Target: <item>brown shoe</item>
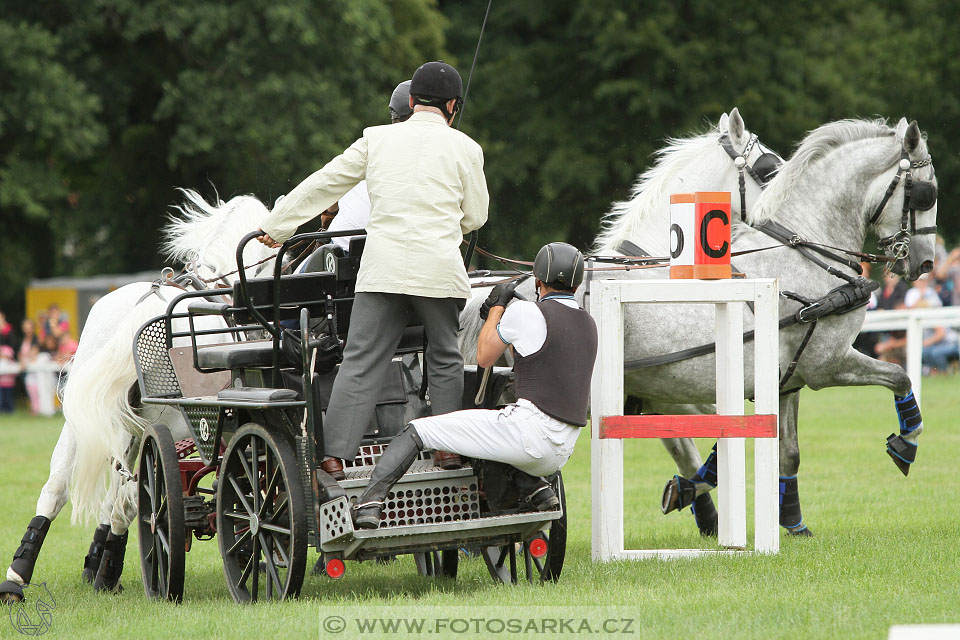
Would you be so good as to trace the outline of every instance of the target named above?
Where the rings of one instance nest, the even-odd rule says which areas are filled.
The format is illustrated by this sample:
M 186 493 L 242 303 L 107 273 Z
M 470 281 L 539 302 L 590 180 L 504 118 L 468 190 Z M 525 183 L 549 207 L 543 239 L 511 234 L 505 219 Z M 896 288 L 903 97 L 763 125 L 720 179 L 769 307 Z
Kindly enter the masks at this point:
M 325 472 L 337 481 L 341 481 L 345 479 L 345 475 L 342 462 L 339 458 L 329 457 L 321 462 L 320 469 Z
M 457 469 L 463 466 L 460 456 L 458 454 L 437 450 L 433 454 L 433 463 L 434 465 L 446 470 L 450 470 Z

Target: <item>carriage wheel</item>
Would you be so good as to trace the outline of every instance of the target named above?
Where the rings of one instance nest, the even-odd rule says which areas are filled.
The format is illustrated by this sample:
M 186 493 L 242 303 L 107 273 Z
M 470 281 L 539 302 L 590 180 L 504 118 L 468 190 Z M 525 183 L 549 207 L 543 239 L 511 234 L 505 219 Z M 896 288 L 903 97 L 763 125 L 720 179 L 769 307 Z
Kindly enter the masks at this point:
M 138 533 L 142 576 L 145 592 L 148 598 L 160 598 L 176 602 L 182 601 L 184 582 L 185 554 L 185 540 L 184 509 L 179 464 L 173 439 L 168 428 L 160 423 L 147 428 L 143 438 L 138 461 Z
M 516 584 L 525 578 L 529 583 L 551 581 L 556 582 L 560 576 L 564 562 L 567 532 L 567 517 L 565 497 L 562 477 L 558 471 L 551 483 L 560 500 L 562 512 L 562 517 L 552 522 L 549 530 L 521 543 L 498 546 L 481 547 L 481 553 L 491 576 L 496 582 Z M 546 555 L 541 554 L 545 543 Z
M 257 424 L 248 424 L 241 428 L 231 440 L 223 458 L 217 490 L 217 527 L 219 543 L 228 589 L 236 602 L 248 602 L 260 599 L 282 599 L 299 595 L 305 572 L 307 549 L 306 505 L 295 456 L 288 441 Z M 263 562 L 266 575 L 260 576 L 259 566 Z
M 430 577 L 444 577 L 455 579 L 457 575 L 459 559 L 459 553 L 457 549 L 451 550 L 433 551 L 413 554 L 417 569 L 419 575 Z

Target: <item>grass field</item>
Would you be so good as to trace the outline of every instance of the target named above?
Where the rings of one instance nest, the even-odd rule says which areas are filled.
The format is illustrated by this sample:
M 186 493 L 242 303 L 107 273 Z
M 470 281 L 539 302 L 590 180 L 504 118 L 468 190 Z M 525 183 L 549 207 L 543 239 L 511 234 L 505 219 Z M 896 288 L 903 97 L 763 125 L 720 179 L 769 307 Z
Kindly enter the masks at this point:
M 924 380 L 925 431 L 910 478 L 904 478 L 884 453 L 884 439 L 898 426 L 890 392 L 876 388 L 803 392 L 800 417 L 802 462 L 799 486 L 805 520 L 816 535 L 808 539 L 782 538 L 780 555 L 594 564 L 590 558 L 589 438 L 584 436 L 564 472 L 570 516 L 570 535 L 563 575 L 556 586 L 494 586 L 481 559 L 462 559 L 457 581 L 419 578 L 409 555 L 390 565 L 348 563 L 346 576 L 338 581 L 308 575 L 299 601 L 249 606 L 235 606 L 225 588 L 216 541 L 197 543 L 188 555 L 185 601 L 180 606 L 144 601 L 135 533 L 130 534 L 122 595 L 95 596 L 80 580 L 80 567 L 94 527 L 69 525 L 69 507 L 51 527 L 33 582 L 45 582 L 57 603 L 48 637 L 151 638 L 355 637 L 349 633 L 320 635 L 322 613 L 365 604 L 409 616 L 440 611 L 505 612 L 530 618 L 552 605 L 577 616 L 578 606 L 605 605 L 619 617 L 633 619 L 633 638 L 885 638 L 890 624 L 960 622 L 960 510 L 957 506 L 957 456 L 960 451 L 957 376 Z M 0 418 L 0 561 L 5 569 L 33 512 L 61 422 L 21 415 Z M 689 512 L 664 516 L 659 511 L 660 490 L 674 470 L 660 443 L 643 441 L 627 444 L 626 547 L 631 548 L 693 547 L 711 544 L 700 539 Z M 0 638 L 20 637 L 0 608 Z

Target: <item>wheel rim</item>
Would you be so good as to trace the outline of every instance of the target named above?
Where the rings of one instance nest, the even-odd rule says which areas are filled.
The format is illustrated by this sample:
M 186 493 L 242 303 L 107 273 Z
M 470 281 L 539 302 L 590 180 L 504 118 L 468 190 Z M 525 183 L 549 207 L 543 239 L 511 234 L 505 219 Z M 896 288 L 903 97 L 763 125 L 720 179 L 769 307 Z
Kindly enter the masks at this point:
M 146 595 L 150 598 L 161 598 L 178 601 L 182 598 L 184 565 L 185 559 L 182 491 L 172 438 L 160 425 L 145 434 L 139 458 L 138 485 L 138 527 L 142 575 Z
M 299 592 L 305 560 L 305 539 L 298 521 L 303 519 L 303 497 L 297 503 L 295 487 L 291 487 L 287 469 L 290 459 L 278 450 L 278 443 L 268 441 L 261 433 L 253 431 L 235 435 L 225 456 L 218 488 L 218 534 L 228 587 L 236 601 L 256 601 L 261 598 L 281 599 Z M 261 563 L 265 572 L 261 576 Z

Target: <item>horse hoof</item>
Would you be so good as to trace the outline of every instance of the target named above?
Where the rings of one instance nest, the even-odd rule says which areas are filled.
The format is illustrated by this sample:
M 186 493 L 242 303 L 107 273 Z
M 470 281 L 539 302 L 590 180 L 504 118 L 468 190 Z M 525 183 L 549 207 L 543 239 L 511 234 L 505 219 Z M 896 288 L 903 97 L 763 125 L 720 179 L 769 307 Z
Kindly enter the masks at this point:
M 15 582 L 11 581 L 5 581 L 0 584 L 0 601 L 4 604 L 11 605 L 19 603 L 25 600 L 22 586 Z
M 697 497 L 691 507 L 697 525 L 702 537 L 717 537 L 718 533 L 718 515 L 712 499 L 709 493 L 704 493 Z
M 908 476 L 911 464 L 915 461 L 917 448 L 917 444 L 907 441 L 901 435 L 892 434 L 888 437 L 886 451 L 903 475 Z
M 787 529 L 787 533 L 791 536 L 802 537 L 814 537 L 812 532 L 806 525 L 802 524 L 800 526 L 793 529 Z
M 696 496 L 696 487 L 692 481 L 680 476 L 676 475 L 666 483 L 663 492 L 661 502 L 662 513 L 666 514 L 678 509 L 682 509 L 692 504 Z

